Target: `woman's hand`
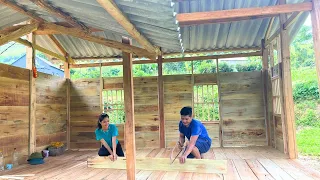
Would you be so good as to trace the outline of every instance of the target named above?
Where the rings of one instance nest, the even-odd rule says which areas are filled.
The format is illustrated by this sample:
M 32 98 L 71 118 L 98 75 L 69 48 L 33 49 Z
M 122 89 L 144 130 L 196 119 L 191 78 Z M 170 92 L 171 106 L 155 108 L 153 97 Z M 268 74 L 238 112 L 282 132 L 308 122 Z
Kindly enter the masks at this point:
M 112 155 L 107 156 L 109 157 L 111 161 L 114 161 L 114 156 Z
M 113 157 L 114 161 L 116 161 L 118 156 L 117 155 L 116 153 L 113 153 Z

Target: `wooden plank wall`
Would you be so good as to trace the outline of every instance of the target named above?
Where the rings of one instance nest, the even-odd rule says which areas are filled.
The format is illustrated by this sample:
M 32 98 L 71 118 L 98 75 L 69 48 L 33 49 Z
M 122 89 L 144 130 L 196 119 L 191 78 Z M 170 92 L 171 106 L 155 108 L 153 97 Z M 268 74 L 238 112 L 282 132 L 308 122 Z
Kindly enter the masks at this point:
M 135 133 L 136 141 L 136 148 L 151 147 L 156 148 L 160 146 L 159 135 L 159 126 L 158 101 L 157 81 L 157 77 L 134 77 L 133 80 L 134 85 L 135 121 L 135 127 L 136 135 Z M 123 83 L 122 78 L 104 78 L 104 83 L 103 88 L 106 90 L 110 90 L 123 89 Z M 123 138 L 124 134 L 119 133 L 119 138 Z M 121 127 L 119 125 L 119 132 Z
M 182 107 L 187 106 L 192 106 L 192 94 L 193 96 L 192 75 L 168 75 L 163 77 L 164 81 L 164 107 L 165 129 L 166 147 L 173 147 L 179 139 L 179 133 L 178 126 L 180 119 L 180 111 Z
M 26 69 L 19 68 L 3 64 L 0 64 L 0 130 L 0 149 L 4 154 L 5 158 L 5 164 L 12 163 L 12 154 L 15 147 L 21 156 L 19 160 L 20 163 L 24 162 L 25 164 L 27 158 L 28 152 L 28 142 L 29 120 L 29 75 L 30 71 Z
M 96 149 L 100 147 L 100 143 L 95 140 L 95 130 L 97 126 L 98 117 L 101 112 L 100 107 L 100 79 L 99 78 L 95 79 L 86 79 L 72 80 L 70 87 L 70 130 L 70 149 Z
M 244 146 L 267 145 L 265 128 L 264 109 L 262 85 L 262 74 L 259 70 L 255 72 L 247 72 L 225 73 L 221 73 L 219 74 L 221 97 L 220 101 L 221 105 L 221 114 L 223 122 L 223 147 L 240 146 Z
M 266 139 L 264 115 L 264 109 L 261 78 L 261 72 L 248 72 L 244 73 L 220 73 L 221 91 L 222 115 L 224 122 L 224 146 L 235 146 L 266 145 Z M 94 131 L 99 111 L 99 86 L 100 88 L 99 79 L 93 79 L 89 80 L 77 80 L 77 82 L 72 82 L 73 90 L 71 90 L 71 134 L 72 143 L 77 144 L 75 148 L 97 148 L 99 143 L 95 142 Z M 217 78 L 216 74 L 200 75 L 171 75 L 163 76 L 164 82 L 164 106 L 166 147 L 171 147 L 175 144 L 179 137 L 178 124 L 180 120 L 180 109 L 184 106 L 192 106 L 193 85 L 198 84 L 217 84 Z M 157 77 L 134 77 L 134 84 L 135 108 L 136 138 L 137 148 L 150 147 L 159 147 L 159 127 L 158 106 L 157 83 Z M 210 136 L 213 140 L 212 144 L 214 148 L 219 146 L 219 123 L 204 122 L 207 128 Z M 115 78 L 103 78 L 103 89 L 108 90 L 123 89 L 123 82 L 121 77 Z M 120 140 L 124 139 L 123 134 L 123 126 L 117 125 L 119 130 Z
M 29 107 L 30 103 L 29 96 L 30 92 L 29 88 L 30 78 L 30 70 L 15 67 L 3 64 L 0 64 L 0 136 L 0 148 L 3 152 L 5 157 L 5 163 L 12 163 L 12 154 L 15 147 L 19 153 L 19 163 L 27 163 L 28 152 L 29 120 Z M 64 78 L 49 75 L 38 72 L 38 77 L 35 82 L 36 86 L 36 147 L 39 152 L 44 149 L 53 141 L 59 141 L 66 142 L 66 120 L 67 116 L 66 99 L 66 82 Z
M 156 148 L 160 147 L 159 130 L 160 123 L 159 119 L 158 106 L 158 88 L 157 77 L 136 77 L 133 79 L 134 87 L 134 97 L 135 127 L 136 147 L 149 147 Z
M 40 151 L 46 148 L 51 142 L 55 142 L 60 141 L 66 143 L 67 134 L 66 130 L 67 122 L 67 86 L 65 78 L 46 74 L 39 72 L 36 81 L 36 143 L 37 151 Z

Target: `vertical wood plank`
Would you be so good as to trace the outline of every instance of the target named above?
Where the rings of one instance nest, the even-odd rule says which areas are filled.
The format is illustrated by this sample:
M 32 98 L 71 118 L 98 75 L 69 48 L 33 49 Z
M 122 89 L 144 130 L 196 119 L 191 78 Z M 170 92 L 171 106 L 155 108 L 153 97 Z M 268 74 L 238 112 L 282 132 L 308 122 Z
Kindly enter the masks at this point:
M 296 134 L 295 129 L 295 121 L 294 106 L 292 88 L 292 82 L 290 62 L 290 42 L 289 38 L 288 31 L 283 28 L 283 24 L 286 22 L 287 18 L 286 14 L 280 14 L 280 20 L 281 28 L 280 26 L 281 48 L 281 52 L 283 67 L 283 73 L 282 71 L 283 79 L 283 85 L 284 103 L 285 127 L 287 131 L 287 138 L 289 158 L 293 159 L 297 158 Z M 285 4 L 287 0 L 279 0 L 280 4 Z
M 164 95 L 163 78 L 163 74 L 162 59 L 163 61 L 162 53 L 159 57 L 158 55 L 158 107 L 160 122 L 160 132 L 159 130 L 160 136 L 160 148 L 165 148 L 165 127 L 164 110 Z
M 285 127 L 285 123 L 284 106 L 284 97 L 283 92 L 284 94 L 283 87 L 283 81 L 282 66 L 281 49 L 281 42 L 280 44 L 281 39 L 279 36 L 277 43 L 278 62 L 279 82 L 279 88 L 280 102 L 281 102 L 279 107 L 280 109 L 281 115 L 282 131 L 283 135 L 283 139 L 284 145 L 283 143 L 284 152 L 286 155 L 288 151 L 287 144 L 287 135 Z M 281 146 L 280 149 L 282 149 Z
M 31 60 L 31 62 L 28 62 L 28 67 L 31 63 L 30 80 L 30 87 L 29 85 L 30 91 L 30 96 L 29 115 L 29 146 L 28 151 L 29 155 L 36 151 L 36 107 L 36 90 L 35 77 L 34 79 L 32 70 L 35 65 L 35 61 L 36 53 L 34 48 L 33 49 L 32 47 L 30 51 L 28 48 L 27 53 L 31 53 L 31 59 L 29 59 L 27 60 L 29 61 Z M 34 34 L 33 34 L 29 36 L 29 37 L 32 43 L 34 44 L 36 43 Z M 30 57 L 30 55 L 27 56 Z
M 126 149 L 126 161 L 127 173 L 127 177 L 129 180 L 133 180 L 135 179 L 136 167 L 136 159 L 135 138 L 135 133 L 134 112 L 134 106 L 133 85 L 132 64 L 132 54 L 124 52 L 123 53 L 123 71 L 124 93 L 125 115 L 126 119 L 125 126 L 125 135 L 126 139 L 125 143 Z M 122 42 L 125 44 L 130 44 L 131 46 L 131 40 L 123 37 Z
M 313 5 L 313 9 L 311 12 L 312 27 L 314 46 L 315 58 L 316 64 L 316 68 L 318 80 L 318 84 L 319 90 L 320 92 L 320 0 L 312 0 Z
M 264 108 L 265 114 L 264 112 L 265 117 L 266 133 L 267 143 L 269 147 L 271 144 L 271 139 L 270 132 L 271 134 L 270 127 L 270 120 L 268 114 L 269 109 L 268 104 L 268 51 L 266 47 L 265 46 L 265 41 L 263 40 L 261 41 L 262 47 L 262 61 L 263 67 L 262 74 L 263 90 Z
M 67 95 L 67 103 L 66 101 L 67 107 L 67 149 L 69 150 L 71 149 L 70 140 L 71 130 L 70 115 L 70 96 L 71 98 L 70 88 L 71 82 L 69 78 L 66 79 L 67 87 L 66 91 Z
M 220 147 L 223 147 L 223 127 L 222 129 L 223 123 L 221 109 L 222 109 L 221 100 L 220 84 L 219 71 L 219 63 L 217 58 L 216 60 L 217 73 L 217 77 L 218 93 L 218 98 L 219 112 L 219 116 L 220 120 L 219 125 L 219 139 Z
M 104 112 L 103 96 L 103 80 L 104 82 L 102 75 L 102 65 L 100 62 L 100 77 L 99 75 L 100 79 L 100 90 L 99 88 L 100 92 L 100 109 L 101 113 Z

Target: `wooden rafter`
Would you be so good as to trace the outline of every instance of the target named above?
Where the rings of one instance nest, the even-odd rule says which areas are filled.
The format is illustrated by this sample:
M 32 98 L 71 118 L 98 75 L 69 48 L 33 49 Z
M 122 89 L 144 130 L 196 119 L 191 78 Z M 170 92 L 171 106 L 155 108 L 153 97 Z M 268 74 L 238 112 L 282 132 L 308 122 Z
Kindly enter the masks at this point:
M 114 41 L 99 37 L 95 36 L 92 36 L 87 32 L 80 29 L 72 29 L 54 24 L 53 24 L 48 23 L 43 26 L 42 31 L 48 31 L 55 32 L 57 31 L 63 34 L 70 35 L 76 37 L 93 42 L 100 44 L 102 44 L 106 46 L 130 53 L 133 53 L 141 57 L 145 57 L 149 58 L 154 59 L 156 58 L 155 54 L 150 54 L 147 50 L 133 46 L 120 43 L 121 42 Z M 19 6 L 15 4 L 9 2 L 5 0 L 0 0 L 0 3 L 6 5 L 11 8 L 40 22 L 45 22 L 45 20 L 41 18 L 36 15 L 25 10 Z
M 139 43 L 149 52 L 152 53 L 154 53 L 156 56 L 161 54 L 160 51 L 160 49 L 154 46 L 144 37 L 121 11 L 113 0 L 97 0 L 97 1 L 123 28 Z
M 33 32 L 33 31 L 37 30 L 38 26 L 38 24 L 36 23 L 34 24 L 30 24 L 22 26 L 14 31 L 10 32 L 7 31 L 3 33 L 2 35 L 0 31 L 0 46 L 9 42 L 17 39 L 23 36 Z
M 191 57 L 179 58 L 173 58 L 163 59 L 162 61 L 163 63 L 174 62 L 189 61 L 200 60 L 219 59 L 229 58 L 240 57 L 260 56 L 262 55 L 261 51 L 256 52 L 249 53 L 231 54 L 220 55 L 206 56 Z M 108 62 L 104 63 L 100 63 L 82 64 L 78 64 L 70 65 L 70 68 L 77 68 L 92 67 L 107 66 L 117 66 L 122 65 L 122 62 Z M 132 64 L 144 64 L 157 63 L 157 61 L 151 60 L 137 60 L 132 62 L 134 63 Z
M 31 47 L 32 47 L 37 50 L 49 55 L 57 58 L 63 60 L 61 61 L 67 62 L 66 58 L 62 55 L 58 54 L 44 48 L 37 45 L 35 45 L 28 41 L 20 38 L 18 39 L 16 39 L 15 42 L 17 42 L 26 46 Z
M 128 53 L 133 53 L 139 56 L 143 57 L 147 57 L 155 60 L 155 56 L 150 54 L 147 50 L 133 46 L 115 41 L 106 39 L 101 37 L 91 35 L 81 30 L 74 30 L 72 31 L 68 28 L 51 23 L 45 23 L 41 25 L 39 29 L 46 30 L 53 30 L 58 31 L 66 35 L 74 36 L 75 37 L 89 41 L 96 43 L 105 45 L 106 46 L 118 49 Z
M 60 52 L 60 53 L 64 55 L 68 62 L 68 63 L 73 64 L 75 63 L 73 59 L 69 56 L 67 52 L 62 46 L 56 38 L 52 35 L 48 35 L 48 36 L 52 41 L 53 43 Z
M 312 10 L 312 2 L 303 2 L 305 3 L 287 4 L 279 5 L 262 7 L 252 8 L 245 8 L 237 9 L 206 12 L 183 13 L 176 16 L 180 26 L 186 26 L 202 24 L 217 23 L 223 23 L 235 21 L 248 20 L 258 18 L 272 17 L 280 14 Z
M 85 31 L 89 31 L 89 28 L 85 25 L 64 12 L 63 12 L 57 8 L 47 3 L 43 0 L 29 0 L 31 1 L 38 6 L 44 9 L 51 14 L 65 20 L 69 23 L 75 27 L 77 27 L 84 30 Z
M 283 25 L 283 28 L 286 29 L 294 22 L 301 12 L 297 12 L 299 13 L 293 13 L 286 21 Z M 280 29 L 280 28 L 276 30 L 278 31 L 273 32 L 275 33 L 271 35 L 270 38 L 268 38 L 266 42 L 266 46 L 269 46 L 274 39 L 280 35 Z
M 275 17 L 272 17 L 270 20 L 270 21 L 268 25 L 267 30 L 265 34 L 265 38 L 264 39 L 266 40 L 268 38 L 271 31 L 272 27 Z

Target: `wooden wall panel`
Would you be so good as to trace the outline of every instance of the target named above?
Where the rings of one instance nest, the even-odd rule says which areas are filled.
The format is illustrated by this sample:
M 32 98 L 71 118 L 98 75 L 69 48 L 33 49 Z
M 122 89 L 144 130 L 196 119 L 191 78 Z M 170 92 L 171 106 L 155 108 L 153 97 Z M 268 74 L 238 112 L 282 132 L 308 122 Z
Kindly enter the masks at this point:
M 277 149 L 282 152 L 284 152 L 284 147 L 283 132 L 282 121 L 281 116 L 275 116 L 275 129 L 276 143 L 275 141 L 276 145 L 275 144 L 276 148 Z
M 159 133 L 159 127 L 158 102 L 157 77 L 134 77 L 133 80 L 134 85 L 135 121 L 135 132 L 136 140 L 135 140 L 137 148 L 150 147 L 158 148 L 160 146 Z M 105 90 L 123 89 L 123 82 L 122 78 L 115 77 L 117 78 L 104 78 L 104 84 L 103 86 Z M 119 132 L 120 138 L 123 138 L 124 134 L 120 134 L 120 130 L 125 125 L 121 125 L 123 126 L 119 126 Z M 124 132 L 123 128 L 121 133 Z
M 221 97 L 220 101 L 221 105 L 221 115 L 223 123 L 222 130 L 223 128 L 223 146 L 227 147 L 232 146 L 245 146 L 266 145 L 266 138 L 264 114 L 264 110 L 263 95 L 261 79 L 261 71 L 257 72 L 247 72 L 225 73 L 219 74 Z
M 66 140 L 67 112 L 67 81 L 62 77 L 54 76 L 38 72 L 38 76 L 35 80 L 36 86 L 36 148 L 38 152 L 46 148 L 52 142 L 60 141 L 66 144 Z
M 191 75 L 166 75 L 168 76 L 163 76 L 164 80 L 164 105 L 165 103 L 164 111 L 165 125 L 165 129 L 166 147 L 173 147 L 179 139 L 179 133 L 178 126 L 180 119 L 180 111 L 182 107 L 187 106 L 192 106 L 192 97 L 193 85 L 191 79 Z
M 20 154 L 19 163 L 26 163 L 28 152 L 28 142 L 29 120 L 29 70 L 15 67 L 3 64 L 0 64 L 0 131 L 0 150 L 3 150 L 5 163 L 12 163 L 12 154 L 15 147 Z
M 86 79 L 72 80 L 70 87 L 70 130 L 71 128 L 70 141 L 71 149 L 96 149 L 100 147 L 100 142 L 95 140 L 95 131 L 97 124 L 98 117 L 101 112 L 100 107 L 100 79 L 99 78 L 95 79 Z
M 136 77 L 133 79 L 134 87 L 134 101 L 135 123 L 135 129 L 136 135 L 135 133 L 136 140 L 135 140 L 137 148 L 147 147 L 158 148 L 160 145 L 159 127 L 160 125 L 158 109 L 158 92 L 157 85 L 158 87 L 157 77 Z

